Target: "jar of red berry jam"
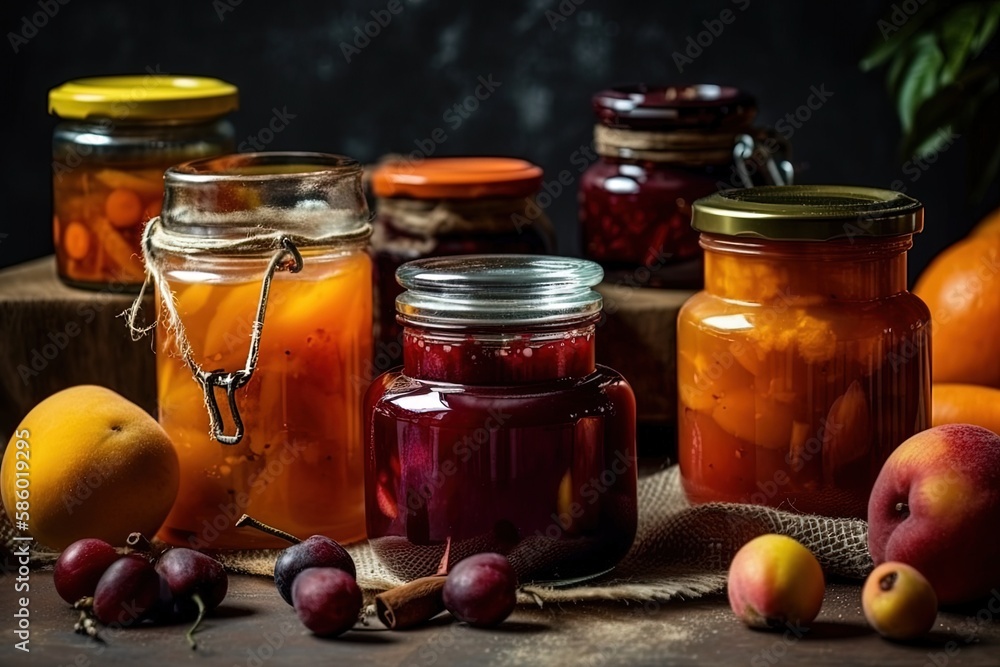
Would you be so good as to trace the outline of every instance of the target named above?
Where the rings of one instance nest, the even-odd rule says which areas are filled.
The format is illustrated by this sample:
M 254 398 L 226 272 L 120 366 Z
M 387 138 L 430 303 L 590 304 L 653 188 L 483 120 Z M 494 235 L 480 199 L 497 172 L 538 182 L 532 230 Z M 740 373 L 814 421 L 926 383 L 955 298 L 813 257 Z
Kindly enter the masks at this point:
M 376 199 L 377 216 L 374 222 L 372 245 L 375 262 L 376 328 L 375 367 L 381 372 L 401 363 L 401 327 L 396 323 L 395 300 L 402 290 L 395 281 L 395 270 L 405 262 L 425 257 L 489 253 L 545 254 L 555 249 L 555 232 L 544 211 L 533 199 L 541 187 L 543 172 L 541 168 L 525 160 L 497 157 L 451 157 L 426 159 L 418 161 L 398 160 L 384 162 L 375 169 L 371 178 L 371 187 Z
M 630 277 L 641 271 L 643 286 L 700 289 L 701 283 L 698 236 L 690 226 L 692 201 L 721 189 L 748 187 L 761 183 L 790 184 L 793 172 L 790 163 L 781 158 L 788 146 L 777 137 L 752 129 L 757 109 L 753 96 L 734 88 L 714 85 L 673 86 L 634 84 L 603 90 L 592 98 L 597 118 L 593 143 L 599 158 L 581 177 L 579 215 L 585 256 L 603 265 L 611 278 Z
M 720 501 L 763 504 L 806 513 L 864 518 L 872 485 L 888 455 L 910 436 L 930 426 L 930 314 L 924 302 L 907 291 L 907 252 L 924 221 L 922 204 L 898 192 L 846 186 L 789 186 L 727 191 L 695 202 L 693 223 L 705 252 L 705 290 L 688 300 L 678 316 L 679 460 L 684 488 L 692 502 Z
M 601 296 L 591 289 L 602 279 L 602 269 L 590 261 L 546 256 L 482 255 L 418 260 L 401 266 L 396 276 L 406 290 L 395 302 L 404 331 L 404 367 L 378 377 L 366 395 L 366 518 L 371 545 L 387 567 L 407 580 L 434 573 L 447 547 L 451 563 L 478 551 L 506 553 L 522 580 L 564 580 L 588 577 L 609 570 L 624 556 L 633 541 L 636 525 L 635 400 L 630 386 L 616 371 L 594 364 L 594 328 L 601 311 Z

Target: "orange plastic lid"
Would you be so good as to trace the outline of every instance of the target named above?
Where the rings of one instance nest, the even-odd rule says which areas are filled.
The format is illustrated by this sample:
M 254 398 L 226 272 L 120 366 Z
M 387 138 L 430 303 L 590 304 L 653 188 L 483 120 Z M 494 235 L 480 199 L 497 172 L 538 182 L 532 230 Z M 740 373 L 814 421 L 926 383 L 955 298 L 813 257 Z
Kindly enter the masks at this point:
M 541 168 L 527 161 L 513 158 L 491 157 L 456 157 L 452 158 L 430 158 L 417 162 L 402 161 L 385 163 L 378 166 L 372 175 L 371 183 L 374 194 L 380 197 L 406 197 L 420 199 L 467 199 L 489 197 L 521 197 L 535 194 L 541 186 L 543 173 Z

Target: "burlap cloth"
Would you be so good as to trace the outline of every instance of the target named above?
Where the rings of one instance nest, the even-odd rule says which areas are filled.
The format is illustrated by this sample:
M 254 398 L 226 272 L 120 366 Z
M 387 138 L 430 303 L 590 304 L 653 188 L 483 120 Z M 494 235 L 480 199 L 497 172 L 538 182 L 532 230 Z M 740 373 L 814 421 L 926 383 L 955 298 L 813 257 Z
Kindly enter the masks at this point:
M 728 564 L 737 550 L 753 537 L 767 533 L 781 533 L 797 539 L 815 554 L 828 575 L 861 579 L 873 568 L 867 545 L 867 523 L 861 520 L 839 519 L 797 514 L 751 505 L 721 504 L 689 505 L 681 488 L 677 465 L 640 478 L 638 488 L 639 519 L 636 539 L 631 549 L 619 566 L 604 576 L 576 585 L 557 587 L 530 585 L 521 589 L 524 601 L 549 602 L 600 600 L 660 602 L 679 597 L 693 598 L 724 590 Z M 347 546 L 357 565 L 359 585 L 368 593 L 381 591 L 403 583 L 382 566 L 367 542 Z M 278 550 L 214 553 L 231 572 L 271 577 Z M 14 531 L 3 512 L 0 526 L 5 560 L 9 563 Z M 34 565 L 43 567 L 54 563 L 55 553 L 40 550 L 33 554 Z
M 525 586 L 523 596 L 538 602 L 583 601 L 587 600 L 664 601 L 679 597 L 692 598 L 724 590 L 728 564 L 737 550 L 752 538 L 765 533 L 782 533 L 799 540 L 816 555 L 828 575 L 863 579 L 873 566 L 867 547 L 867 524 L 863 521 L 794 514 L 769 508 L 747 505 L 723 504 L 689 505 L 681 488 L 677 465 L 640 479 L 638 489 L 639 520 L 636 540 L 631 550 L 615 570 L 589 582 L 565 587 Z M 383 567 L 367 542 L 347 546 L 357 565 L 359 585 L 367 591 L 381 591 L 403 583 Z M 255 551 L 216 555 L 234 572 L 271 576 L 277 551 Z

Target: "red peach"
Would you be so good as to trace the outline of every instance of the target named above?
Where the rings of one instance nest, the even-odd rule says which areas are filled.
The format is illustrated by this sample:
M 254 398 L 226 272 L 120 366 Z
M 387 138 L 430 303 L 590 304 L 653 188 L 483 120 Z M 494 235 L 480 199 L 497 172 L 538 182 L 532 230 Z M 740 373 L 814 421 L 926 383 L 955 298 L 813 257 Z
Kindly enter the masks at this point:
M 929 580 L 942 605 L 979 600 L 1000 584 L 1000 483 L 1000 436 L 984 428 L 966 424 L 947 424 L 921 432 L 900 445 L 886 461 L 876 481 L 869 501 L 868 514 L 869 524 L 868 545 L 875 564 L 896 560 L 913 566 Z

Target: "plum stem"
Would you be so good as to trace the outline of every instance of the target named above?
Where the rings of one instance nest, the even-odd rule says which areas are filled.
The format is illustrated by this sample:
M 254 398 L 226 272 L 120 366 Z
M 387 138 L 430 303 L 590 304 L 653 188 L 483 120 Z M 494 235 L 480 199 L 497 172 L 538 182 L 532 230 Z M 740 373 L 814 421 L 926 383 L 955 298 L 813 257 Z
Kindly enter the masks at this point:
M 909 509 L 908 504 L 902 502 L 898 502 L 895 506 L 895 511 L 905 516 L 909 516 Z
M 292 544 L 299 544 L 301 540 L 286 532 L 268 525 L 253 518 L 244 513 L 239 520 L 235 523 L 235 527 L 240 527 L 249 526 L 277 538 L 285 540 Z
M 198 614 L 194 623 L 186 634 L 186 637 L 192 650 L 197 650 L 197 645 L 196 641 L 194 638 L 194 634 L 199 627 L 204 617 L 206 611 L 206 607 L 199 593 L 195 592 L 190 598 L 194 601 L 198 608 Z
M 152 545 L 149 539 L 139 532 L 134 532 L 129 534 L 126 540 L 126 545 L 136 551 L 149 554 L 152 550 Z

